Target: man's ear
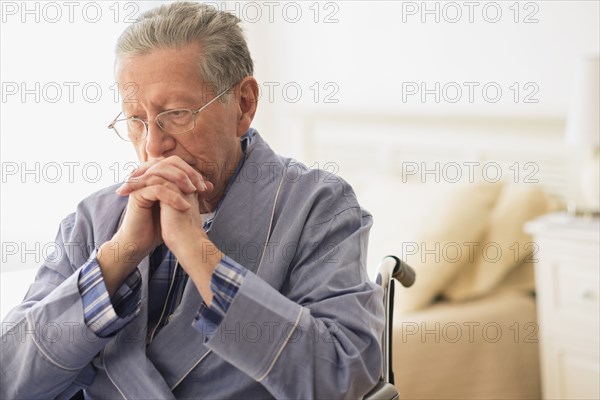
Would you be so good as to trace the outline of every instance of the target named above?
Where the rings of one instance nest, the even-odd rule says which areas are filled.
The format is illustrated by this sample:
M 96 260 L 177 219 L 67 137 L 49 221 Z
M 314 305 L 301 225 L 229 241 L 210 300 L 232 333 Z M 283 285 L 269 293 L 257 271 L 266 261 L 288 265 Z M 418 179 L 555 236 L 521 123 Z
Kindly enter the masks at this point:
M 238 110 L 238 121 L 237 134 L 239 138 L 249 129 L 257 109 L 259 92 L 258 84 L 255 78 L 251 76 L 248 76 L 240 81 L 238 86 L 240 91 L 235 94 L 235 98 L 237 102 Z

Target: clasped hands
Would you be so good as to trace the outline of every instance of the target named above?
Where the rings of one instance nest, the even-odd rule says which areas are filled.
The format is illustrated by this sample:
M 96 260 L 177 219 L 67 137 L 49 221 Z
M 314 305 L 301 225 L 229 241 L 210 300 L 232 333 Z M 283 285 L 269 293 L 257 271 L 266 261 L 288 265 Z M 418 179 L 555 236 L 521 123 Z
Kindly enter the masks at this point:
M 210 241 L 204 231 L 201 220 L 201 211 L 210 212 L 206 198 L 214 189 L 213 183 L 204 180 L 201 174 L 176 155 L 171 157 L 154 159 L 141 165 L 115 193 L 129 197 L 122 223 L 112 239 L 101 245 L 97 256 L 109 294 L 112 295 L 124 280 L 151 251 L 163 242 L 174 254 L 182 267 L 193 281 L 207 305 L 212 299 L 212 292 L 210 288 L 210 279 L 218 261 L 222 258 L 222 254 Z

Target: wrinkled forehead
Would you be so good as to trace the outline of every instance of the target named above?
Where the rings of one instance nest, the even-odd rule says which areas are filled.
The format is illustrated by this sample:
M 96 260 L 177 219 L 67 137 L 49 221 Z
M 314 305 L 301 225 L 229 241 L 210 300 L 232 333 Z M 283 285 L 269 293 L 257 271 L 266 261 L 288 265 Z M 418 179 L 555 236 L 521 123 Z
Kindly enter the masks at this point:
M 142 54 L 129 56 L 120 56 L 115 59 L 114 68 L 115 79 L 121 84 L 128 82 L 133 82 L 141 85 L 147 83 L 154 83 L 160 81 L 164 81 L 171 82 L 177 80 L 184 80 L 192 84 L 196 84 L 203 85 L 203 80 L 201 74 L 200 63 L 202 59 L 202 52 L 199 44 L 194 43 L 175 48 L 158 48 Z
M 184 94 L 189 93 L 211 95 L 214 91 L 212 85 L 205 83 L 201 76 L 199 64 L 200 50 L 195 46 L 187 46 L 179 49 L 158 49 L 144 54 L 119 58 L 115 63 L 115 76 L 119 86 L 119 90 L 124 101 L 136 99 L 140 100 L 160 98 L 180 97 Z

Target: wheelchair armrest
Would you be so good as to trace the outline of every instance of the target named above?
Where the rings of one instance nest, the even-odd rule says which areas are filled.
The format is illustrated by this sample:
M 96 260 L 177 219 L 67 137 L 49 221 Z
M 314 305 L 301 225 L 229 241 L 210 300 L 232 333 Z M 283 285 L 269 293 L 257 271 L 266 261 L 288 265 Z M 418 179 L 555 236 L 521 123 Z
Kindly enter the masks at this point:
M 399 400 L 399 395 L 394 385 L 381 381 L 379 381 L 375 387 L 362 399 L 365 400 Z

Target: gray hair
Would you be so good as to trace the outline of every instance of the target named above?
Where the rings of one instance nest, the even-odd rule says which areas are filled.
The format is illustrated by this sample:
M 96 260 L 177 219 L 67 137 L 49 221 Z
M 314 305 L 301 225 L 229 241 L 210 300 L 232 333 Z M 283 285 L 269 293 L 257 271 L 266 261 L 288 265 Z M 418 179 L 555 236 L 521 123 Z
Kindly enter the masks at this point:
M 216 92 L 220 93 L 245 77 L 253 75 L 253 64 L 243 31 L 239 25 L 240 19 L 230 13 L 218 10 L 210 5 L 192 2 L 177 2 L 154 8 L 140 15 L 119 37 L 116 47 L 116 59 L 145 54 L 157 49 L 177 48 L 194 43 L 200 43 L 203 55 L 198 61 L 200 76 L 206 83 L 214 86 Z

